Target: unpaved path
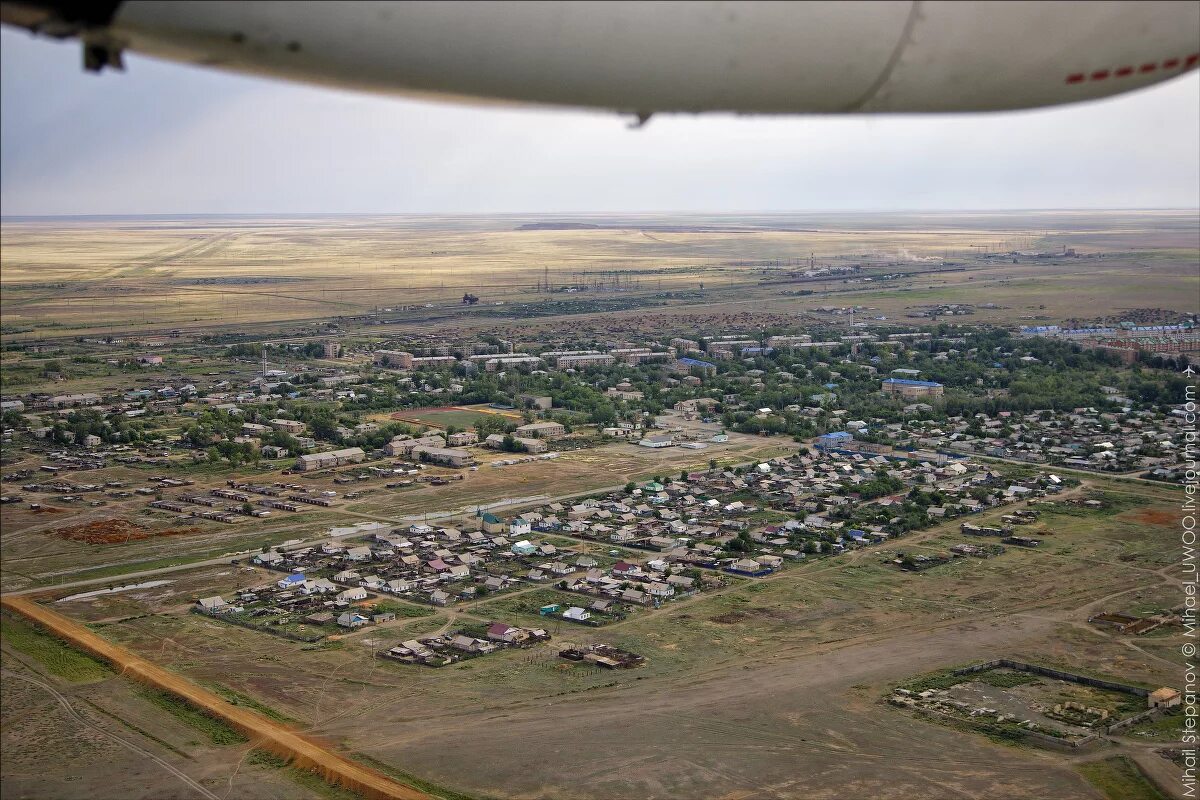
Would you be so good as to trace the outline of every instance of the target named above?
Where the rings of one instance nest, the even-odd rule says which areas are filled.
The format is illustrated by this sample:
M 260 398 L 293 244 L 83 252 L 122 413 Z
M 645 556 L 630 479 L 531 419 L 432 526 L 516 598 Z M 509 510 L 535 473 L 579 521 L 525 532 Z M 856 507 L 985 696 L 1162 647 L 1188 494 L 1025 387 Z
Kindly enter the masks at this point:
M 216 694 L 193 683 L 182 676 L 160 667 L 97 635 L 85 627 L 26 598 L 12 595 L 0 598 L 0 604 L 33 620 L 66 641 L 113 664 L 124 675 L 167 691 L 221 720 L 250 737 L 261 748 L 290 759 L 296 767 L 315 772 L 332 784 L 343 786 L 374 800 L 433 800 L 430 796 L 337 754 L 287 727 L 245 708 L 232 705 Z
M 178 778 L 197 792 L 210 800 L 221 800 L 221 798 L 163 759 L 127 740 L 93 723 L 84 717 L 70 704 L 69 700 L 52 686 L 35 678 L 8 670 L 2 670 L 1 674 L 7 679 L 17 679 L 34 684 L 53 696 L 78 725 L 86 727 L 103 736 L 132 751 L 143 758 L 153 761 Z

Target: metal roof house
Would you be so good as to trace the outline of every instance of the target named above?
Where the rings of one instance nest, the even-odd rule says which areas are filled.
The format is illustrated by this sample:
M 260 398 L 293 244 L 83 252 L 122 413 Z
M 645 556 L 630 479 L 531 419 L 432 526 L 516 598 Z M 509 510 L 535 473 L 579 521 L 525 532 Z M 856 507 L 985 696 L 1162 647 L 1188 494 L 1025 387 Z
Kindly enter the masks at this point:
M 817 438 L 815 446 L 820 450 L 835 449 L 843 447 L 850 441 L 853 440 L 852 434 L 846 431 L 839 431 L 825 434 Z

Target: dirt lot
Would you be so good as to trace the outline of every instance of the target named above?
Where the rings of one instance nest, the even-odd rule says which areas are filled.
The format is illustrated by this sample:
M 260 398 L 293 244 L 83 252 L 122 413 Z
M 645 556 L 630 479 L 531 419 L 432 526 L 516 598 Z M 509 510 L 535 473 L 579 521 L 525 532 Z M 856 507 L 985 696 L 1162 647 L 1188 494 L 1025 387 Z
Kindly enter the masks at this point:
M 54 535 L 70 541 L 91 544 L 116 544 L 162 536 L 177 536 L 197 533 L 201 529 L 194 527 L 159 530 L 155 531 L 143 525 L 123 519 L 106 519 L 70 526 L 58 528 L 53 531 Z

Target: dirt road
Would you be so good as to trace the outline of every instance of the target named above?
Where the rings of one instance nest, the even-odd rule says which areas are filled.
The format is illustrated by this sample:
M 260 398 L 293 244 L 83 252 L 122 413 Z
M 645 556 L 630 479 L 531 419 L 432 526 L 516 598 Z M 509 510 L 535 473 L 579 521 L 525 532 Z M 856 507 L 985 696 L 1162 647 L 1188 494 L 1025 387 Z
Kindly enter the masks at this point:
M 37 622 L 57 636 L 86 651 L 111 663 L 124 675 L 170 692 L 246 734 L 260 748 L 291 760 L 295 767 L 315 772 L 332 784 L 343 786 L 374 800 L 433 800 L 430 796 L 337 754 L 318 743 L 305 738 L 289 728 L 248 709 L 230 704 L 219 696 L 102 638 L 86 628 L 24 597 L 6 596 L 0 599 L 0 604 Z
M 169 763 L 150 752 L 123 738 L 118 736 L 99 726 L 92 723 L 80 714 L 70 703 L 68 699 L 49 684 L 29 676 L 3 669 L 1 673 L 5 679 L 15 679 L 34 684 L 55 698 L 77 725 L 84 727 L 132 751 L 140 757 L 154 762 L 192 788 L 199 794 L 211 800 L 221 800 L 218 796 Z

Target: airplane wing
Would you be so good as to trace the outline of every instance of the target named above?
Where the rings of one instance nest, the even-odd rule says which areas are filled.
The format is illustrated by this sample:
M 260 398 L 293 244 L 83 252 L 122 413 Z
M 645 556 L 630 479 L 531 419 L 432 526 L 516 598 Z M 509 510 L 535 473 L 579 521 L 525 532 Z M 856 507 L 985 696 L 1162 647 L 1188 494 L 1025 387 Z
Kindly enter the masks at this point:
M 1196 68 L 1200 58 L 1200 2 L 926 2 L 902 0 L 859 2 L 209 2 L 135 0 L 94 2 L 0 2 L 0 20 L 44 35 L 82 39 L 86 68 L 120 67 L 124 50 L 209 67 L 374 92 L 484 101 L 594 108 L 637 114 L 722 111 L 750 114 L 964 112 L 1022 109 L 1099 98 L 1161 82 Z

